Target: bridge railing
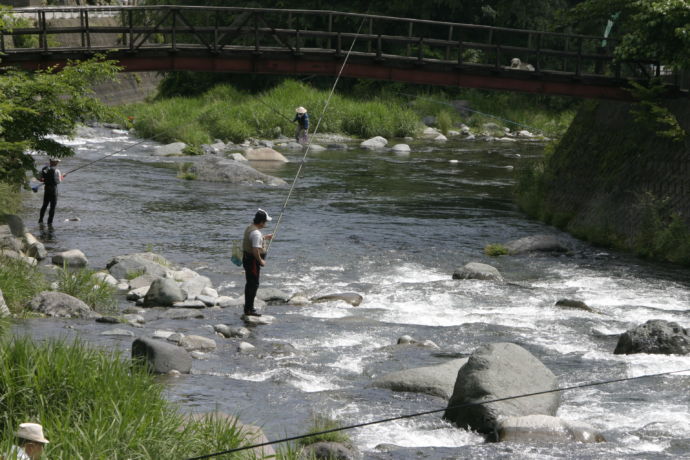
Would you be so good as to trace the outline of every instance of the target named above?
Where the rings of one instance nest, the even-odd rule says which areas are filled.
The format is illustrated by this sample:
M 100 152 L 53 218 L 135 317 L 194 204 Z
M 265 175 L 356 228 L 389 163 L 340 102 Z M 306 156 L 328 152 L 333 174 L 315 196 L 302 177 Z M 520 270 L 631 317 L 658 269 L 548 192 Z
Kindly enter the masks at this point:
M 622 78 L 648 78 L 662 73 L 663 67 L 657 62 L 623 62 L 614 58 L 615 40 L 595 36 L 503 28 L 497 27 L 362 14 L 312 10 L 182 6 L 121 6 L 117 7 L 60 7 L 15 9 L 12 29 L 0 31 L 0 50 L 10 58 L 37 52 L 48 54 L 79 50 L 89 52 L 113 50 L 133 52 L 156 49 L 173 53 L 193 49 L 214 55 L 249 51 L 257 56 L 265 53 L 288 52 L 295 56 L 319 56 L 323 58 L 342 58 L 354 42 L 353 54 L 423 66 L 436 63 L 453 65 L 458 68 L 479 67 L 497 71 L 529 71 L 570 75 L 574 77 L 591 76 Z

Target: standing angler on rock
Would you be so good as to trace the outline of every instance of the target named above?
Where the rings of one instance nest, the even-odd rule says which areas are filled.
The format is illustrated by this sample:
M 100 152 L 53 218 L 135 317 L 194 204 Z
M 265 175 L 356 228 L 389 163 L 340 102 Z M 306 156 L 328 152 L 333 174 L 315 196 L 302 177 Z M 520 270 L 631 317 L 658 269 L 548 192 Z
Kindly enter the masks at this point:
M 242 261 L 246 276 L 245 295 L 244 314 L 248 316 L 261 316 L 254 307 L 254 302 L 259 285 L 260 268 L 265 265 L 265 251 L 263 246 L 264 240 L 269 240 L 274 236 L 271 234 L 263 236 L 261 231 L 272 218 L 262 209 L 258 209 L 253 220 L 253 223 L 246 228 L 244 232 L 243 243 L 243 259 Z
M 303 144 L 307 143 L 307 134 L 309 126 L 309 117 L 307 111 L 304 107 L 297 107 L 296 110 L 296 114 L 293 121 L 298 123 L 296 131 L 295 136 L 297 142 Z
M 39 223 L 43 223 L 45 212 L 48 206 L 50 205 L 49 215 L 47 221 L 48 225 L 52 225 L 56 207 L 58 194 L 57 191 L 58 184 L 62 182 L 63 177 L 57 167 L 60 160 L 58 159 L 50 159 L 49 166 L 45 166 L 41 171 L 41 177 L 38 179 L 45 184 L 43 204 L 40 211 Z

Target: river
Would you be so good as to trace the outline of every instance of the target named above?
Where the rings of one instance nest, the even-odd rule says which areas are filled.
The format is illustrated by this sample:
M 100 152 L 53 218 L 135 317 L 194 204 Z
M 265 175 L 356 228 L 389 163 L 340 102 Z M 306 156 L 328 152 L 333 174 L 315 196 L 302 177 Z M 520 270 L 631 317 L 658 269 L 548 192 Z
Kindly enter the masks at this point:
M 526 348 L 554 372 L 562 386 L 690 368 L 690 356 L 612 355 L 619 334 L 650 319 L 664 319 L 688 326 L 690 283 L 687 270 L 647 262 L 591 246 L 542 223 L 526 218 L 512 202 L 511 193 L 520 164 L 542 154 L 543 144 L 452 140 L 445 144 L 413 143 L 410 156 L 354 149 L 311 153 L 287 208 L 262 276 L 262 285 L 311 296 L 354 290 L 365 297 L 359 308 L 338 301 L 300 307 L 268 306 L 264 312 L 276 317 L 274 324 L 254 328 L 248 341 L 267 351 L 258 355 L 240 354 L 235 341 L 214 336 L 207 326 L 221 323 L 242 326 L 239 310 L 205 311 L 205 318 L 185 321 L 153 320 L 133 333 L 148 336 L 157 328 L 216 338 L 219 350 L 194 363 L 192 375 L 165 379 L 168 398 L 189 411 L 222 410 L 262 427 L 270 439 L 305 433 L 314 414 L 328 415 L 347 425 L 447 406 L 437 397 L 371 388 L 371 379 L 400 369 L 440 364 L 490 342 L 513 342 Z M 151 157 L 155 142 L 146 142 L 69 175 L 61 188 L 54 232 L 41 234 L 50 252 L 78 248 L 88 256 L 92 268 L 102 269 L 113 256 L 151 250 L 211 278 L 222 295 L 240 296 L 243 288 L 243 271 L 229 262 L 230 239 L 238 238 L 259 206 L 277 217 L 288 189 L 176 179 L 175 159 Z M 437 414 L 356 429 L 349 434 L 366 459 L 428 459 L 473 458 L 665 459 L 690 458 L 690 373 L 599 386 L 563 393 L 559 417 L 588 423 L 601 430 L 608 442 L 597 444 L 484 444 L 478 435 L 450 426 Z M 15 331 L 39 338 L 79 336 L 98 346 L 130 352 L 132 339 L 100 336 L 110 325 L 78 320 L 31 319 L 16 324 Z M 60 164 L 64 172 L 139 141 L 125 131 L 98 129 L 87 136 L 63 141 L 76 147 L 77 155 Z M 489 258 L 482 253 L 485 245 L 543 233 L 559 236 L 572 250 L 570 254 Z M 497 266 L 508 283 L 451 280 L 453 270 L 473 260 Z M 42 196 L 26 193 L 24 218 L 30 232 L 41 235 L 36 223 Z M 278 167 L 254 166 L 291 182 L 302 154 L 286 152 L 290 163 Z M 598 313 L 555 308 L 554 303 L 562 297 L 584 301 Z M 421 340 L 433 340 L 441 349 L 392 346 L 405 334 Z M 397 445 L 391 453 L 375 449 L 378 444 Z

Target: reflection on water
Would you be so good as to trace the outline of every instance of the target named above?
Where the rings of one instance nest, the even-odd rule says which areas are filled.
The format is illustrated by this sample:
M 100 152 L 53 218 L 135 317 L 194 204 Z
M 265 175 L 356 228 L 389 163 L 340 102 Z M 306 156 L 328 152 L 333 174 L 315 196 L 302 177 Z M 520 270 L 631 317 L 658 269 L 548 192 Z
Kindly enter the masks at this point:
M 160 318 L 156 311 L 148 311 L 145 329 L 132 329 L 136 335 L 149 335 L 158 328 L 215 338 L 219 349 L 194 362 L 194 374 L 166 381 L 169 398 L 191 411 L 222 410 L 263 426 L 270 438 L 300 434 L 308 428 L 312 413 L 336 415 L 346 424 L 445 407 L 441 398 L 370 388 L 371 379 L 399 369 L 437 364 L 467 354 L 485 342 L 513 341 L 529 349 L 557 375 L 561 386 L 690 367 L 690 358 L 640 355 L 618 356 L 612 354 L 619 333 L 650 318 L 662 318 L 686 324 L 690 293 L 686 271 L 644 262 L 589 246 L 521 214 L 511 200 L 516 171 L 524 162 L 541 154 L 542 145 L 451 141 L 441 149 L 433 145 L 414 145 L 409 156 L 358 150 L 316 152 L 310 155 L 287 208 L 262 278 L 262 285 L 310 296 L 354 290 L 365 297 L 359 308 L 336 301 L 302 307 L 268 306 L 266 311 L 277 318 L 275 324 L 254 328 L 248 341 L 258 347 L 255 354 L 238 353 L 239 340 L 215 337 L 208 327 L 220 323 L 240 326 L 239 310 L 205 310 L 203 319 L 177 321 Z M 259 206 L 277 216 L 288 189 L 178 180 L 175 168 L 159 166 L 193 158 L 152 158 L 153 143 L 143 144 L 73 174 L 61 187 L 54 232 L 33 227 L 42 197 L 27 193 L 25 219 L 30 230 L 40 235 L 51 252 L 75 248 L 83 250 L 94 268 L 102 268 L 114 256 L 149 249 L 209 276 L 224 295 L 240 296 L 244 282 L 242 271 L 230 263 L 230 239 L 238 238 Z M 675 376 L 564 393 L 559 416 L 592 424 L 610 441 L 600 445 L 533 446 L 520 458 L 666 458 L 686 454 L 690 437 L 688 376 Z M 513 458 L 514 448 L 505 444 L 484 445 L 476 435 L 450 427 L 437 416 L 358 429 L 352 434 L 356 444 L 373 458 L 374 447 L 382 442 L 402 446 L 387 458 L 468 458 Z M 17 324 L 16 329 L 36 337 L 79 335 L 97 345 L 129 352 L 130 340 L 100 336 L 109 326 L 85 321 L 30 320 Z M 489 258 L 483 254 L 483 246 L 538 233 L 555 233 L 573 248 L 570 255 Z M 70 170 L 135 141 L 119 134 L 100 133 L 96 140 L 75 139 L 82 143 L 77 157 L 64 161 L 63 169 Z M 507 284 L 451 280 L 452 271 L 470 261 L 489 263 L 501 270 Z M 256 163 L 257 168 L 291 182 L 303 153 L 283 152 L 291 163 L 272 167 Z M 404 334 L 437 343 L 441 350 L 393 346 Z M 579 299 L 596 309 L 596 313 L 554 308 L 559 298 Z M 288 343 L 295 349 L 287 354 L 274 351 Z M 654 430 L 644 430 L 651 421 L 657 423 Z

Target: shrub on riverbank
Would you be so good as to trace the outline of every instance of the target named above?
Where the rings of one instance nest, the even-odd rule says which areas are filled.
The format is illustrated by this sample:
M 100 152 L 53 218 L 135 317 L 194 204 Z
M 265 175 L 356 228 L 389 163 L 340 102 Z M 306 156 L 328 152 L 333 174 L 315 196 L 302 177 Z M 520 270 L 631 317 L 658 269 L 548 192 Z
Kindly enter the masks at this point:
M 11 184 L 0 182 L 0 215 L 7 214 L 16 214 L 19 212 L 21 204 L 21 198 L 19 188 L 18 186 Z
M 29 265 L 23 261 L 8 257 L 0 256 L 0 287 L 9 309 L 13 313 L 19 313 L 23 310 L 23 306 L 32 298 L 40 292 L 49 288 L 48 284 L 37 268 Z
M 314 129 L 323 111 L 329 91 L 319 90 L 295 81 L 286 81 L 267 92 L 254 96 L 242 93 L 227 85 L 216 86 L 198 98 L 172 98 L 151 103 L 130 105 L 122 108 L 125 115 L 134 116 L 136 130 L 139 135 L 165 142 L 181 141 L 195 145 L 207 143 L 216 138 L 237 143 L 251 137 L 274 137 L 278 131 L 291 137 L 296 125 L 292 122 L 295 107 L 304 106 L 309 110 L 311 125 L 310 129 Z M 319 132 L 339 133 L 361 137 L 370 137 L 379 135 L 390 138 L 414 135 L 419 126 L 418 118 L 413 111 L 391 101 L 377 100 L 358 101 L 335 94 L 324 117 L 320 123 Z
M 95 310 L 101 313 L 111 313 L 116 309 L 115 288 L 104 281 L 94 276 L 95 271 L 85 268 L 75 270 L 64 267 L 58 270 L 57 286 L 59 291 L 77 298 L 81 300 Z
M 107 353 L 89 348 L 80 342 L 69 343 L 52 340 L 39 345 L 25 338 L 15 338 L 2 344 L 0 348 L 0 408 L 1 452 L 7 452 L 14 438 L 13 433 L 19 423 L 29 421 L 43 423 L 47 438 L 51 441 L 46 447 L 45 456 L 54 459 L 144 459 L 187 458 L 241 446 L 245 442 L 236 427 L 211 420 L 188 421 L 163 396 L 164 386 L 156 383 L 143 367 L 134 366 L 117 353 Z

